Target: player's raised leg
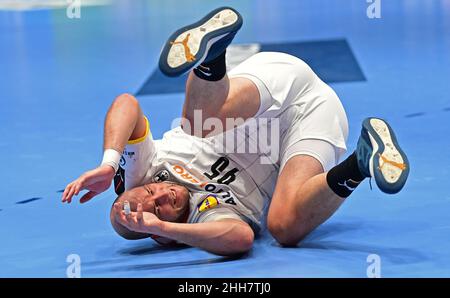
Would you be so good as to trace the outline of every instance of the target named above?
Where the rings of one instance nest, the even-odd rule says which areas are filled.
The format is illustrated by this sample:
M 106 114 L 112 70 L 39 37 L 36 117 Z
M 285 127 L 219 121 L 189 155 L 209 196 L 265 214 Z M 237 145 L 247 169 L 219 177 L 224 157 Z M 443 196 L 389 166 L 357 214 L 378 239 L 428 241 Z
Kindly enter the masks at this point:
M 365 178 L 373 177 L 381 191 L 391 194 L 399 192 L 405 184 L 409 173 L 409 165 L 407 157 L 399 145 L 392 129 L 386 121 L 376 118 L 367 118 L 363 123 L 361 134 L 355 152 L 342 162 L 324 174 L 320 162 L 311 156 L 299 155 L 292 158 L 288 161 L 279 177 L 268 215 L 268 228 L 276 240 L 283 245 L 295 245 L 313 230 L 328 219 Z
M 197 22 L 182 28 L 173 33 L 166 43 L 160 57 L 159 66 L 162 72 L 169 76 L 179 76 L 190 71 L 186 85 L 186 98 L 183 108 L 183 118 L 189 121 L 182 126 L 187 131 L 198 136 L 206 136 L 211 130 L 203 128 L 203 123 L 207 118 L 215 117 L 220 121 L 225 129 L 225 118 L 241 118 L 246 119 L 255 115 L 259 107 L 259 93 L 256 87 L 250 80 L 243 78 L 237 78 L 230 80 L 227 75 L 225 57 L 227 48 L 242 25 L 243 21 L 241 15 L 233 9 L 228 7 L 223 7 L 214 10 Z M 201 123 L 194 124 L 195 119 L 201 120 Z M 200 126 L 200 132 L 193 129 Z M 201 117 L 198 117 L 198 112 L 201 112 Z M 194 117 L 196 113 L 198 118 Z

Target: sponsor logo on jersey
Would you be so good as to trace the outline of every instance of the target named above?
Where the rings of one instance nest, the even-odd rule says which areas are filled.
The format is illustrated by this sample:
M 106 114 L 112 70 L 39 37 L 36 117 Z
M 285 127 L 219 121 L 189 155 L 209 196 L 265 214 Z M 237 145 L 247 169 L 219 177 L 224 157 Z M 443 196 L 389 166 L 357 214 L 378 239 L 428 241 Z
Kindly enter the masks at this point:
M 213 208 L 220 204 L 219 201 L 215 195 L 211 194 L 210 194 L 199 204 L 198 205 L 198 210 L 199 212 L 203 212 L 205 211 Z
M 210 182 L 206 181 L 200 181 L 202 180 L 196 177 L 181 165 L 177 164 L 178 165 L 171 165 L 171 170 L 173 170 L 172 174 L 176 177 L 185 182 L 187 182 L 195 185 L 201 188 L 205 191 L 215 193 L 219 193 L 224 191 L 221 186 L 217 183 L 212 183 L 214 182 L 210 180 Z
M 173 165 L 172 168 L 179 176 L 181 179 L 191 183 L 200 185 L 202 188 L 202 186 L 207 183 L 202 183 L 197 179 L 187 170 L 182 166 L 180 165 Z

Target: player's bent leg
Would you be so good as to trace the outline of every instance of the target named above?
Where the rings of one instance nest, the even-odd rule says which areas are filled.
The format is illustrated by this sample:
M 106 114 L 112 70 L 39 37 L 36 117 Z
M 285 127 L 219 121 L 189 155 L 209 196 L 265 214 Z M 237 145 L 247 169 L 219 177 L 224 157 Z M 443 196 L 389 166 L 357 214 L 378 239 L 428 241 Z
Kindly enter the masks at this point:
M 327 183 L 334 192 L 342 197 L 348 197 L 364 178 L 374 178 L 379 189 L 385 193 L 390 194 L 394 194 L 400 191 L 404 186 L 407 180 L 409 173 L 409 164 L 407 156 L 400 146 L 393 130 L 389 124 L 383 119 L 371 117 L 364 120 L 362 126 L 360 137 L 359 137 L 356 150 L 344 161 L 329 171 L 327 175 Z
M 332 168 L 326 173 L 318 173 L 320 162 L 312 157 L 301 155 L 293 157 L 287 162 L 278 179 L 268 216 L 268 228 L 276 240 L 283 245 L 295 245 L 310 232 L 329 218 L 364 179 L 369 177 L 374 178 L 381 191 L 390 194 L 399 192 L 405 185 L 409 172 L 409 163 L 406 155 L 400 147 L 393 130 L 385 120 L 377 118 L 366 118 L 363 123 L 361 133 L 356 150 L 345 160 Z
M 186 90 L 186 97 L 183 109 L 183 128 L 186 133 L 200 137 L 212 136 L 234 127 L 228 127 L 227 119 L 235 120 L 238 119 L 246 120 L 254 116 L 259 110 L 261 101 L 259 91 L 255 84 L 250 80 L 246 78 L 239 77 L 228 79 L 213 83 L 198 78 L 191 73 L 188 79 Z M 220 121 L 221 129 L 215 124 Z M 200 111 L 201 115 L 197 115 Z
M 242 16 L 235 10 L 229 7 L 222 7 L 212 11 L 200 20 L 190 25 L 185 26 L 174 32 L 169 38 L 162 50 L 159 61 L 159 68 L 166 76 L 179 76 L 187 72 L 204 63 L 222 62 L 213 60 L 222 55 L 227 47 L 232 41 L 235 35 L 241 27 L 243 22 Z M 211 69 L 207 66 L 203 66 L 197 74 L 207 79 L 217 80 L 222 77 L 216 78 L 215 70 Z
M 359 169 L 363 173 L 365 177 L 373 177 L 380 190 L 389 194 L 394 194 L 399 192 L 404 186 L 408 178 L 410 167 L 407 156 L 398 143 L 397 138 L 391 126 L 383 119 L 371 117 L 364 120 L 362 124 L 362 128 L 356 151 Z
M 241 118 L 246 119 L 255 115 L 259 107 L 258 97 L 259 93 L 256 87 L 250 80 L 242 78 L 229 79 L 226 72 L 226 49 L 242 26 L 243 18 L 237 11 L 229 7 L 224 7 L 213 10 L 198 22 L 181 28 L 170 36 L 161 53 L 159 63 L 160 70 L 168 76 L 179 76 L 190 71 L 186 84 L 186 99 L 183 107 L 182 128 L 186 133 L 200 137 L 211 136 L 212 129 L 202 128 L 208 119 L 214 118 L 214 121 L 220 121 L 222 125 L 221 133 L 226 129 L 226 118 Z M 214 133 L 218 130 L 215 123 Z
M 296 244 L 318 226 L 328 219 L 339 207 L 343 203 L 344 199 L 335 194 L 328 186 L 326 180 L 326 175 L 323 171 L 322 165 L 318 160 L 311 156 L 305 155 L 297 155 L 288 160 L 279 176 L 275 190 L 269 210 L 267 222 L 268 228 L 273 237 L 282 245 L 291 246 Z

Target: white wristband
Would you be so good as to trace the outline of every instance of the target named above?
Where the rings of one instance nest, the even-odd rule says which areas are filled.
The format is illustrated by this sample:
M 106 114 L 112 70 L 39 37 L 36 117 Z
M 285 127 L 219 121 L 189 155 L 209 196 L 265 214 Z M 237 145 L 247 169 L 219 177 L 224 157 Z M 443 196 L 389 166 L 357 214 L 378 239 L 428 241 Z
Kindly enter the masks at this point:
M 119 163 L 121 158 L 121 154 L 115 150 L 113 149 L 106 149 L 104 152 L 103 158 L 101 164 L 102 165 L 108 165 L 112 167 L 116 173 L 119 167 Z

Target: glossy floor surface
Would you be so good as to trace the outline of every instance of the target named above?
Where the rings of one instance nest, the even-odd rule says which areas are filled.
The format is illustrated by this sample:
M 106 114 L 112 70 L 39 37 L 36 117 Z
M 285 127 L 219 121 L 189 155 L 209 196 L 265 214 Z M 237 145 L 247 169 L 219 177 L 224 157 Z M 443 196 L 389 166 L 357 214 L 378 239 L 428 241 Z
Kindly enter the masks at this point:
M 381 0 L 381 18 L 368 18 L 368 3 L 362 0 L 222 1 L 174 1 L 115 0 L 104 5 L 81 7 L 81 19 L 68 19 L 65 7 L 15 10 L 3 8 L 0 12 L 0 120 L 1 191 L 0 198 L 0 277 L 66 277 L 67 255 L 74 254 L 81 256 L 81 277 L 366 277 L 375 253 L 380 259 L 382 277 L 450 277 L 450 97 L 450 0 Z M 182 82 L 175 80 L 169 83 L 155 72 L 161 45 L 172 31 L 201 17 L 209 11 L 224 4 L 234 7 L 244 16 L 244 24 L 233 43 L 259 45 L 262 50 L 269 49 L 291 52 L 306 60 L 322 78 L 330 83 L 344 104 L 350 122 L 349 150 L 354 150 L 363 118 L 374 115 L 387 119 L 395 130 L 411 161 L 410 178 L 403 192 L 389 197 L 367 183 L 359 187 L 336 214 L 295 248 L 281 248 L 267 233 L 257 240 L 251 253 L 239 259 L 227 259 L 194 248 L 164 250 L 149 240 L 130 242 L 116 236 L 109 223 L 108 212 L 115 195 L 111 190 L 85 205 L 76 203 L 69 206 L 60 204 L 61 189 L 80 174 L 100 163 L 102 151 L 102 126 L 105 112 L 114 97 L 124 92 L 137 94 L 145 112 L 152 121 L 152 132 L 157 139 L 170 127 L 171 121 L 180 115 L 183 99 Z M 165 84 L 171 87 L 157 89 Z

